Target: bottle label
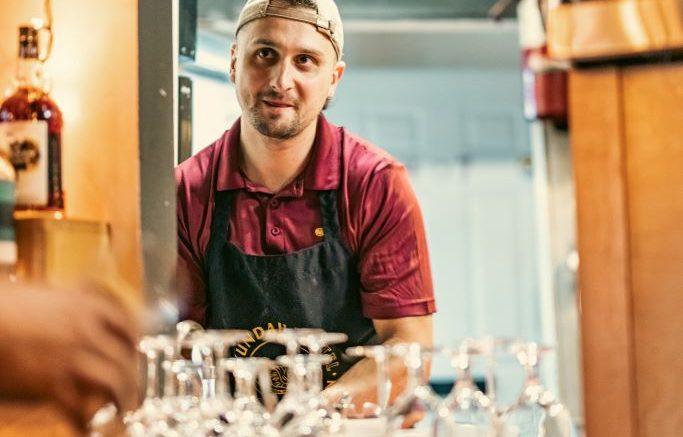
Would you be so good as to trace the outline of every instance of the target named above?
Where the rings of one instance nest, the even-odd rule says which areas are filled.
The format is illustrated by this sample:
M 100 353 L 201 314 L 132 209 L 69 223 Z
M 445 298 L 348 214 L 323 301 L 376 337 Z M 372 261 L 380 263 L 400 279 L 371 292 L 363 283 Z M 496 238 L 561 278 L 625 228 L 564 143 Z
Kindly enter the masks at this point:
M 48 202 L 48 126 L 46 121 L 14 121 L 0 124 L 0 151 L 14 166 L 16 173 L 16 205 L 46 206 Z
M 14 241 L 15 239 L 13 220 L 15 185 L 14 181 L 0 180 L 0 241 Z

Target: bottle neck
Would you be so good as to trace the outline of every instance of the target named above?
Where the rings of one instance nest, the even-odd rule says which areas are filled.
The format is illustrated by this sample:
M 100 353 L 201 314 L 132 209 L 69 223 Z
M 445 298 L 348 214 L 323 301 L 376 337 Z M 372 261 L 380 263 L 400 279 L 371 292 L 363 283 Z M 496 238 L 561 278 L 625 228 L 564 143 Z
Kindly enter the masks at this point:
M 46 86 L 42 63 L 36 58 L 24 58 L 20 57 L 18 60 L 17 69 L 15 79 L 15 86 L 18 88 L 36 88 L 44 90 Z

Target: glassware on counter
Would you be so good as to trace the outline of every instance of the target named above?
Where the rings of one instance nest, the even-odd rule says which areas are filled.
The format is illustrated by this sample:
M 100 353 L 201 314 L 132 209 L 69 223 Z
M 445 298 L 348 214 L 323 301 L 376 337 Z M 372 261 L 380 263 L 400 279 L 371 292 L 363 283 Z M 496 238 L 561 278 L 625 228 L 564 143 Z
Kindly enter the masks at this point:
M 177 324 L 175 335 L 152 335 L 143 337 L 138 347 L 144 357 L 147 375 L 144 400 L 139 410 L 126 414 L 125 423 L 131 437 L 142 437 L 248 437 L 255 436 L 278 437 L 348 436 L 349 431 L 356 437 L 363 435 L 362 421 L 344 421 L 341 405 L 331 405 L 323 393 L 323 367 L 334 359 L 327 351 L 330 344 L 346 342 L 346 335 L 311 329 L 289 329 L 267 332 L 264 340 L 285 345 L 287 354 L 275 360 L 264 358 L 233 358 L 228 351 L 249 336 L 249 331 L 231 330 L 204 330 L 192 321 Z M 539 373 L 539 357 L 550 349 L 533 343 L 489 339 L 469 339 L 452 348 L 426 348 L 416 343 L 381 346 L 360 346 L 347 349 L 347 355 L 375 360 L 377 367 L 377 402 L 363 409 L 373 421 L 371 434 L 395 437 L 571 437 L 572 423 L 567 409 L 541 383 Z M 513 354 L 525 371 L 525 380 L 519 396 L 511 405 L 499 406 L 473 383 L 472 362 L 475 357 L 484 357 L 490 368 L 495 362 L 493 356 L 504 352 Z M 450 393 L 443 399 L 429 387 L 425 371 L 428 361 L 438 355 L 446 355 L 455 371 L 456 381 Z M 405 365 L 407 377 L 406 388 L 390 403 L 391 386 L 387 364 L 391 358 L 399 358 Z M 281 366 L 288 369 L 281 379 L 289 378 L 287 391 L 279 403 L 271 392 L 272 369 Z M 234 397 L 229 386 L 229 373 L 235 378 Z
M 495 407 L 490 398 L 481 391 L 475 384 L 472 376 L 471 367 L 472 357 L 482 354 L 482 347 L 481 343 L 471 339 L 465 339 L 455 348 L 446 348 L 441 351 L 448 357 L 455 372 L 456 378 L 455 383 L 451 391 L 445 398 L 442 405 L 446 410 L 444 416 L 439 417 L 435 425 L 434 435 L 441 437 L 456 435 L 467 430 L 479 437 L 492 437 L 496 436 L 497 422 Z
M 443 405 L 442 399 L 433 391 L 428 382 L 425 370 L 425 362 L 433 357 L 434 350 L 425 348 L 418 343 L 393 345 L 388 349 L 390 355 L 402 358 L 407 371 L 407 381 L 405 390 L 399 395 L 388 409 L 387 420 L 387 435 L 392 437 L 402 435 L 402 429 L 408 427 L 414 430 L 420 435 L 428 435 L 434 428 L 438 419 L 446 417 L 448 411 Z
M 510 346 L 510 352 L 514 353 L 519 363 L 523 366 L 525 373 L 525 380 L 520 394 L 517 401 L 503 411 L 502 418 L 510 433 L 520 437 L 570 437 L 572 433 L 572 421 L 568 410 L 562 403 L 558 401 L 554 394 L 546 389 L 541 382 L 539 372 L 540 356 L 552 348 L 534 343 L 517 342 Z
M 346 352 L 350 357 L 361 357 L 371 359 L 375 362 L 376 372 L 377 399 L 375 404 L 368 404 L 361 406 L 364 412 L 372 411 L 371 417 L 382 417 L 386 419 L 386 414 L 389 403 L 392 385 L 389 375 L 389 362 L 390 356 L 388 347 L 380 345 L 372 346 L 359 346 L 348 348 Z

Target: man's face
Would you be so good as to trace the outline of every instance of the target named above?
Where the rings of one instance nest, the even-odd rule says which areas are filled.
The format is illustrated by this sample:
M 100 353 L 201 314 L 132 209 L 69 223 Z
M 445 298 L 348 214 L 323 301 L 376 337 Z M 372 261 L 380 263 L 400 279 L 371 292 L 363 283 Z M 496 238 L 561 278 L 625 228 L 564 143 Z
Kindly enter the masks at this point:
M 282 18 L 266 17 L 249 23 L 241 29 L 231 51 L 231 66 L 230 77 L 236 85 L 238 99 L 244 115 L 255 129 L 263 135 L 277 139 L 288 139 L 296 136 L 317 119 L 327 99 L 332 96 L 344 70 L 344 63 L 337 61 L 336 53 L 330 41 L 310 24 Z

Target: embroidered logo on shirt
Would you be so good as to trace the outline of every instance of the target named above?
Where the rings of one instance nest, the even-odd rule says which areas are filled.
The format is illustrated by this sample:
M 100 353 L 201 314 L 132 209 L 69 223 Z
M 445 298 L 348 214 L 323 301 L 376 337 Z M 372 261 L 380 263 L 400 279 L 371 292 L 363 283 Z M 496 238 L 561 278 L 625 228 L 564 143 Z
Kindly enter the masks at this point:
M 316 236 L 320 238 L 324 237 L 324 229 L 322 228 L 316 228 L 314 232 Z

